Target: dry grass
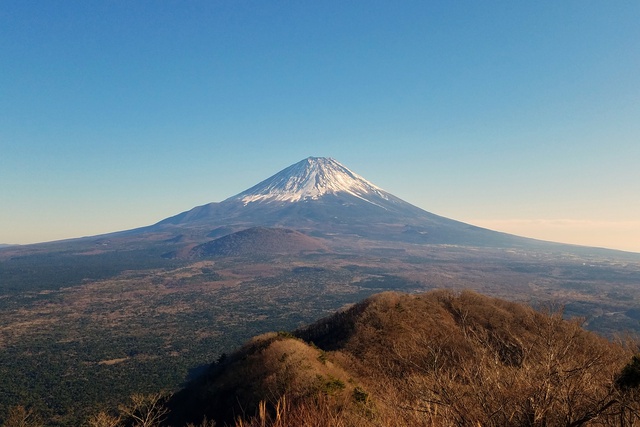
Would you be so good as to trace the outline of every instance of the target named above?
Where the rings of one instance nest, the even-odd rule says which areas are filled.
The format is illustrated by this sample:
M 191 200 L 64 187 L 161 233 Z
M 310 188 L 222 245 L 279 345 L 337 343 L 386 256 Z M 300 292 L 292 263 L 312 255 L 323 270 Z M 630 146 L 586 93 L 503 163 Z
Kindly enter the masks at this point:
M 121 363 L 129 359 L 130 358 L 118 358 L 116 359 L 102 360 L 98 362 L 98 365 L 113 365 L 119 363 Z

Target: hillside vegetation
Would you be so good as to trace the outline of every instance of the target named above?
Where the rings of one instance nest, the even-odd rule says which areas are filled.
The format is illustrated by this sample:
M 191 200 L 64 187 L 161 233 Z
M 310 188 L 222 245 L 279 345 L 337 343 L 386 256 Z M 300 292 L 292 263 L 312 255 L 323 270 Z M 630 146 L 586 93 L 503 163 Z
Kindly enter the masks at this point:
M 206 417 L 222 423 L 243 425 L 386 426 L 539 426 L 632 425 L 637 422 L 636 373 L 631 349 L 583 330 L 578 321 L 565 321 L 559 312 L 540 313 L 526 306 L 467 292 L 436 291 L 419 295 L 382 293 L 290 335 L 285 333 L 266 334 L 253 339 L 235 353 L 212 365 L 206 374 L 173 397 L 171 423 L 197 422 Z

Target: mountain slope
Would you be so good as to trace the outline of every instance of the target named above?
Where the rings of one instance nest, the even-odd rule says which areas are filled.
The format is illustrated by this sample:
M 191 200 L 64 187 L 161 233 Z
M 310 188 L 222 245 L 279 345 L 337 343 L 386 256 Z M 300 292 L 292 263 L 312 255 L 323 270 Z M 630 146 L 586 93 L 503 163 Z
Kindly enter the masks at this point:
M 310 157 L 286 168 L 251 188 L 221 202 L 203 205 L 164 220 L 152 226 L 152 230 L 170 230 L 176 228 L 188 228 L 206 231 L 221 227 L 228 227 L 235 231 L 254 226 L 293 228 L 310 234 L 329 236 L 341 235 L 372 239 L 416 243 L 509 247 L 531 245 L 535 240 L 522 238 L 477 227 L 430 213 L 408 203 L 381 189 L 334 160 L 328 158 Z

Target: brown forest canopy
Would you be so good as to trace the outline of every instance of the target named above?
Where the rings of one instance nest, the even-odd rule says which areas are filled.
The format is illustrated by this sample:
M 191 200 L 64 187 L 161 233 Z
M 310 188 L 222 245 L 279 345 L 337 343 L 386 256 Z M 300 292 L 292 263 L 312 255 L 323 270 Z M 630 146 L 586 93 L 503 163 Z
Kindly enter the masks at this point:
M 205 416 L 228 424 L 244 415 L 246 425 L 260 425 L 270 419 L 271 425 L 430 426 L 528 426 L 635 425 L 639 406 L 635 392 L 638 370 L 631 363 L 634 347 L 610 341 L 582 329 L 578 321 L 564 321 L 560 312 L 541 313 L 526 306 L 468 292 L 436 291 L 418 295 L 391 293 L 380 294 L 290 335 L 281 332 L 257 337 L 220 363 L 212 365 L 208 373 L 172 398 L 173 422 L 199 421 Z

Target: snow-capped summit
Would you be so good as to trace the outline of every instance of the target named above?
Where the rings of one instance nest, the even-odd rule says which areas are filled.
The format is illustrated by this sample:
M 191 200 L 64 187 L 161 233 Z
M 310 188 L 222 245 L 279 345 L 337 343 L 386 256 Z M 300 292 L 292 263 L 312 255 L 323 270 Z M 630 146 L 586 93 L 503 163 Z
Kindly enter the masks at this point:
M 344 193 L 376 205 L 380 198 L 388 200 L 391 195 L 350 170 L 332 158 L 316 157 L 310 157 L 292 165 L 249 189 L 226 200 L 240 200 L 246 205 L 253 202 L 295 202 L 307 200 L 316 200 L 328 194 L 336 195 Z

